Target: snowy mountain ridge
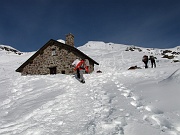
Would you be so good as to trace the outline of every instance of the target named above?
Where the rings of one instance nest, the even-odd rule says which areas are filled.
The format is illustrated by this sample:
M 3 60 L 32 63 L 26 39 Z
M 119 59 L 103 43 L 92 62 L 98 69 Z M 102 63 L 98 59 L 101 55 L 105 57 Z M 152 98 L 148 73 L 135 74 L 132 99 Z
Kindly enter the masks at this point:
M 88 42 L 84 45 L 83 44 L 82 48 L 85 47 L 93 49 L 99 49 L 112 50 L 124 48 L 129 46 L 127 45 L 119 44 L 111 43 L 107 43 L 100 41 L 90 41 Z
M 23 53 L 18 50 L 8 45 L 0 45 L 0 51 L 3 51 L 7 53 L 14 53 L 20 55 Z
M 89 55 L 93 56 L 94 55 L 89 53 L 92 52 L 97 55 L 102 55 L 108 53 L 106 54 L 117 52 L 117 53 L 120 52 L 122 53 L 124 51 L 136 51 L 142 54 L 143 55 L 142 53 L 146 54 L 150 56 L 151 55 L 159 55 L 163 58 L 166 58 L 172 60 L 170 61 L 179 62 L 180 60 L 180 46 L 179 46 L 172 48 L 166 49 L 150 48 L 140 47 L 132 45 L 117 44 L 113 43 L 107 43 L 100 41 L 89 41 L 84 45 L 77 48 L 84 52 L 88 54 Z M 92 51 L 87 51 L 90 50 Z
M 113 43 L 109 42 L 111 43 L 106 43 L 102 41 L 88 41 L 85 45 L 78 47 L 80 50 L 87 50 L 88 47 L 88 49 L 103 50 L 117 51 L 121 50 L 132 51 L 136 51 L 136 50 L 140 52 L 141 52 L 141 51 L 145 53 L 148 52 L 151 54 L 154 54 L 159 55 L 163 53 L 163 51 L 168 51 L 165 53 L 169 54 L 168 53 L 180 54 L 180 46 L 174 47 L 175 48 L 164 49 L 152 48 L 148 48 L 140 47 L 132 45 L 119 44 Z M 23 53 L 18 50 L 8 45 L 0 45 L 0 51 L 3 51 L 9 53 L 13 52 L 13 53 L 21 55 Z M 56 41 L 63 43 L 65 43 L 65 41 L 61 39 L 59 39 Z
M 134 51 L 136 50 L 145 52 L 156 53 L 160 54 L 164 51 L 167 50 L 171 50 L 173 53 L 173 51 L 178 52 L 180 52 L 180 46 L 177 46 L 173 48 L 164 49 L 154 48 L 149 48 L 141 47 L 133 45 L 118 44 L 112 43 L 106 43 L 102 41 L 90 41 L 88 42 L 84 45 L 80 47 L 77 47 L 81 49 L 86 48 L 95 49 L 99 49 L 104 50 L 102 49 L 109 50 L 113 50 L 120 51 L 118 50 L 123 49 L 129 51 Z

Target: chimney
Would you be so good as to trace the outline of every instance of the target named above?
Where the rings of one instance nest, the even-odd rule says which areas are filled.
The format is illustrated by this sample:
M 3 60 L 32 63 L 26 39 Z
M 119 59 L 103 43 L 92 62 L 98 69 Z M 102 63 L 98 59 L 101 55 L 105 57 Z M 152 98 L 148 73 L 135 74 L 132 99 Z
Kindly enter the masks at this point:
M 66 39 L 65 44 L 69 45 L 74 47 L 74 35 L 70 33 L 66 35 Z

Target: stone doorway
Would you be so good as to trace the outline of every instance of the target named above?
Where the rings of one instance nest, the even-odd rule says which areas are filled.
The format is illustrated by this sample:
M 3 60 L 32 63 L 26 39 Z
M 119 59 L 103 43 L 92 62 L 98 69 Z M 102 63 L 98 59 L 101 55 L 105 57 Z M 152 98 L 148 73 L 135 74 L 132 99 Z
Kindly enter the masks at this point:
M 57 71 L 56 67 L 52 67 L 48 69 L 50 69 L 50 74 L 56 74 L 57 72 Z

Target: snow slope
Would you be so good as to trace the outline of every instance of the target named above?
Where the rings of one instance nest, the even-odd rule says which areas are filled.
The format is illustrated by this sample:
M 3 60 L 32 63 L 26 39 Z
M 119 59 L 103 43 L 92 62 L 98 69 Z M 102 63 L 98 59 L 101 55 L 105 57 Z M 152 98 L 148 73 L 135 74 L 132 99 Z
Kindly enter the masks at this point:
M 118 44 L 91 41 L 83 46 L 78 48 L 101 64 L 95 67 L 95 73 L 84 75 L 86 83 L 82 84 L 77 81 L 73 75 L 62 75 L 22 76 L 14 71 L 35 52 L 25 53 L 19 55 L 12 53 L 5 53 L 5 49 L 0 51 L 0 99 L 0 134 L 3 135 L 180 135 L 180 101 L 179 97 L 180 67 L 180 62 L 173 63 L 171 59 L 162 58 L 161 54 L 162 50 L 158 49 L 153 49 L 141 48 L 142 51 L 135 50 L 133 51 L 124 51 L 130 46 Z M 154 54 L 157 58 L 157 68 L 152 68 L 144 69 L 144 65 L 141 61 L 141 57 L 145 54 L 149 55 Z M 126 70 L 131 66 L 136 66 L 143 68 L 134 70 Z M 96 73 L 97 70 L 101 70 L 103 73 Z M 179 59 L 178 54 L 175 59 Z

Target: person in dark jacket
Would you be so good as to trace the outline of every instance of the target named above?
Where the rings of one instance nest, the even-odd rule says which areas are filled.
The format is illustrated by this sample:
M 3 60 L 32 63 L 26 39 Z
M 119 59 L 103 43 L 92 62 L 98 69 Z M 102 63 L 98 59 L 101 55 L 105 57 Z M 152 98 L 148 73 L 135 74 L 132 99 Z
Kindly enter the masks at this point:
M 145 67 L 146 68 L 148 68 L 148 56 L 146 55 L 144 55 L 142 59 L 143 63 L 144 61 Z
M 156 68 L 156 64 L 155 59 L 157 58 L 151 55 L 149 59 L 151 62 L 151 67 L 154 68 L 152 67 Z

